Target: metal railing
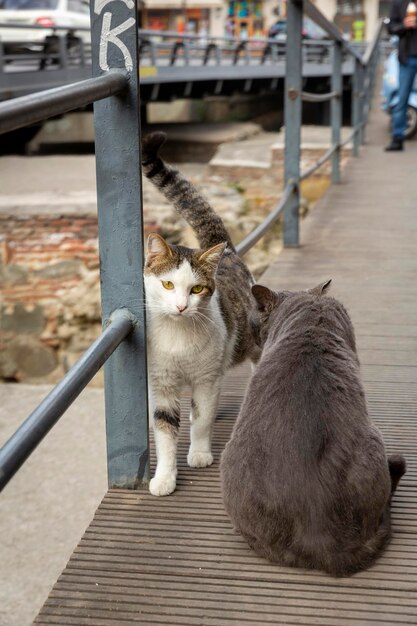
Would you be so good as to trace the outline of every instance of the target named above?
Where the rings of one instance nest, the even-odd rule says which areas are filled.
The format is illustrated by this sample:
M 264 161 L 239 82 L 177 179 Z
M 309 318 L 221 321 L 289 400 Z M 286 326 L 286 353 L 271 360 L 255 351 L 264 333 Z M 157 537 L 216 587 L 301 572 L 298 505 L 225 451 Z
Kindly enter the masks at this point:
M 100 0 L 92 8 L 92 53 L 95 78 L 70 86 L 14 100 L 12 104 L 0 104 L 0 133 L 33 122 L 43 113 L 45 117 L 94 101 L 96 136 L 96 158 L 102 309 L 104 331 L 102 335 L 10 439 L 0 451 L 0 488 L 5 485 L 99 368 L 105 361 L 105 388 L 109 487 L 134 488 L 149 479 L 146 341 L 143 278 L 143 227 L 140 167 L 140 136 L 137 59 L 138 33 L 136 26 L 137 6 L 130 8 L 124 3 L 113 3 L 103 16 Z M 378 45 L 382 22 L 364 56 L 344 40 L 338 30 L 321 15 L 309 1 L 288 0 L 288 39 L 291 43 L 291 53 L 287 58 L 285 86 L 285 128 L 284 189 L 281 200 L 266 219 L 236 247 L 242 256 L 265 234 L 279 217 L 284 217 L 284 246 L 299 245 L 299 183 L 331 158 L 333 183 L 340 182 L 340 150 L 349 141 L 353 141 L 353 154 L 357 156 L 368 115 L 378 57 Z M 331 101 L 331 125 L 332 147 L 306 172 L 300 173 L 301 103 L 303 99 L 317 100 L 317 95 L 302 92 L 302 21 L 303 9 L 333 38 L 331 91 L 318 99 Z M 352 134 L 341 143 L 342 107 L 342 51 L 354 57 Z M 111 37 L 113 22 L 118 35 Z
M 209 37 L 204 40 L 194 35 L 144 30 L 139 30 L 139 56 L 142 87 L 142 103 L 160 100 L 170 100 L 175 97 L 198 98 L 204 93 L 211 95 L 229 94 L 231 89 L 243 93 L 256 93 L 267 90 L 278 92 L 282 89 L 285 73 L 286 43 L 272 39 L 250 39 L 244 41 L 222 37 Z M 1 41 L 1 32 L 8 32 L 0 24 L 0 100 L 11 99 L 25 94 L 75 82 L 89 77 L 91 72 L 91 45 L 78 30 L 55 27 L 54 32 L 38 26 L 25 27 L 24 32 L 41 30 L 43 38 L 46 32 L 54 33 L 46 36 L 44 44 L 40 43 Z M 303 73 L 318 82 L 330 74 L 330 65 L 332 42 L 327 40 L 303 40 Z M 343 51 L 343 73 L 346 81 L 352 72 L 353 65 L 349 54 Z M 19 53 L 14 49 L 14 45 L 21 46 Z
M 157 67 L 176 66 L 180 65 L 191 66 L 254 64 L 260 65 L 285 61 L 286 42 L 270 38 L 241 39 L 226 37 L 201 36 L 174 32 L 139 29 L 139 62 L 141 66 L 151 65 Z M 91 61 L 91 44 L 79 35 L 89 29 L 60 26 L 48 28 L 36 25 L 2 24 L 0 15 L 0 29 L 7 29 L 38 32 L 48 32 L 44 42 L 27 40 L 23 42 L 2 40 L 0 35 L 0 68 L 9 63 L 8 71 L 50 69 L 75 65 L 83 65 Z M 329 62 L 331 41 L 318 39 L 316 40 L 303 40 L 303 51 L 304 61 L 319 63 Z

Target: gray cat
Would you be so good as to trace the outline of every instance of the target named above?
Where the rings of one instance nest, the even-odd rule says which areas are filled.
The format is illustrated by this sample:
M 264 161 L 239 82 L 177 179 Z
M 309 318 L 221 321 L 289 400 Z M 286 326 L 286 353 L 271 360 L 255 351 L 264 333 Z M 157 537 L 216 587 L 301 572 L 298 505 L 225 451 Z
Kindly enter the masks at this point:
M 307 292 L 273 292 L 259 284 L 251 289 L 257 304 L 252 319 L 253 334 L 263 351 L 250 383 L 230 440 L 221 457 L 221 474 L 224 505 L 233 523 L 257 554 L 284 565 L 324 570 L 334 576 L 350 575 L 371 565 L 390 537 L 390 499 L 405 469 L 405 460 L 401 455 L 387 458 L 381 434 L 369 419 L 361 380 L 353 327 L 345 308 L 336 300 L 324 295 L 330 285 L 329 281 Z
M 181 174 L 164 163 L 158 152 L 165 139 L 164 133 L 153 133 L 144 139 L 142 147 L 143 169 L 146 175 L 174 205 L 177 210 L 193 228 L 201 248 L 195 249 L 170 244 L 157 234 L 152 234 L 148 237 L 144 275 L 146 294 L 149 375 L 152 397 L 157 466 L 155 475 L 150 482 L 150 490 L 153 495 L 164 496 L 173 492 L 176 486 L 177 464 L 177 443 L 180 421 L 180 400 L 182 388 L 189 384 L 192 392 L 190 447 L 187 460 L 191 467 L 206 467 L 212 463 L 211 440 L 212 428 L 216 413 L 221 380 L 226 370 L 248 358 L 256 362 L 260 351 L 253 338 L 249 321 L 252 300 L 251 287 L 254 283 L 251 273 L 237 254 L 223 222 L 199 192 Z

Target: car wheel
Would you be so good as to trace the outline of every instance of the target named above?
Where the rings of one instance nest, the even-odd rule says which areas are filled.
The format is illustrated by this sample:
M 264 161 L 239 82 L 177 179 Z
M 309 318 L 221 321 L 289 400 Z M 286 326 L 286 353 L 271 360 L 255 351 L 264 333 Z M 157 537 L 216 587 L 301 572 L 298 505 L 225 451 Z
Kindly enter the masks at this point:
M 408 106 L 407 113 L 407 122 L 405 134 L 405 138 L 409 139 L 415 136 L 417 132 L 417 109 L 411 106 Z

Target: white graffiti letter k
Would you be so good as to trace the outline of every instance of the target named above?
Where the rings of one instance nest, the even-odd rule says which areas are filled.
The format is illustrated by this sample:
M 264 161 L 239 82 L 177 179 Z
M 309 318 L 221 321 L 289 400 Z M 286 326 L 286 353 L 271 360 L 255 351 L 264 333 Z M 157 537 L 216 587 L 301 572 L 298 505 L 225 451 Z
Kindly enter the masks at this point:
M 130 17 L 121 24 L 112 29 L 110 28 L 111 24 L 112 14 L 109 12 L 105 12 L 103 16 L 102 28 L 100 44 L 99 61 L 100 68 L 105 71 L 109 70 L 108 59 L 108 44 L 110 42 L 117 46 L 124 56 L 125 68 L 130 72 L 133 68 L 133 63 L 131 54 L 125 44 L 117 36 L 126 31 L 135 24 L 134 18 Z

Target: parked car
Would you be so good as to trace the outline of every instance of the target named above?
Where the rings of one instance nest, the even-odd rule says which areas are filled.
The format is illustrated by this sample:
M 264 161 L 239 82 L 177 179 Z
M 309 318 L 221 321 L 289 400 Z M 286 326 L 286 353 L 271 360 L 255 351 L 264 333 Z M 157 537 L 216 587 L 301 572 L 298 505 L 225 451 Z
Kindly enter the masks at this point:
M 310 18 L 305 17 L 303 20 L 302 37 L 305 39 L 324 39 L 328 38 L 327 33 Z M 285 41 L 287 34 L 287 21 L 284 19 L 279 19 L 271 26 L 268 32 L 268 37 L 275 39 L 278 41 Z
M 381 104 L 382 110 L 391 116 L 393 107 L 397 104 L 398 100 L 399 67 L 398 54 L 397 49 L 394 49 L 388 56 L 384 64 L 384 70 L 381 94 L 382 98 Z M 405 136 L 407 139 L 413 137 L 417 132 L 417 77 L 408 101 L 407 118 L 407 126 Z
M 78 28 L 90 28 L 90 10 L 88 0 L 0 0 L 0 24 L 16 24 L 24 26 L 40 26 L 46 28 L 14 28 L 10 27 L 0 28 L 0 39 L 3 43 L 6 52 L 37 52 L 42 51 L 46 40 L 55 34 L 52 27 L 62 26 L 71 28 L 71 32 L 83 41 L 90 42 L 90 30 L 79 31 Z

